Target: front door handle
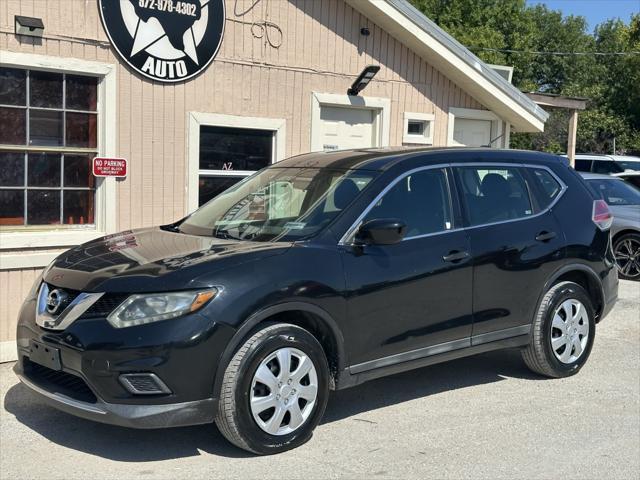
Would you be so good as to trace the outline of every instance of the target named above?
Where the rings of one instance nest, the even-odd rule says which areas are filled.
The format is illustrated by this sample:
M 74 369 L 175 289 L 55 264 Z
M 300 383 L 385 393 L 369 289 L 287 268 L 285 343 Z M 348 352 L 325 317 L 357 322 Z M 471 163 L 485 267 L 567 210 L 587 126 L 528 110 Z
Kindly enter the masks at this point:
M 455 250 L 450 252 L 446 255 L 442 257 L 444 262 L 449 262 L 454 263 L 459 262 L 469 257 L 470 256 L 468 252 L 464 251 L 461 251 Z
M 546 242 L 556 237 L 557 235 L 555 232 L 551 231 L 543 231 L 536 235 L 535 240 L 541 242 Z

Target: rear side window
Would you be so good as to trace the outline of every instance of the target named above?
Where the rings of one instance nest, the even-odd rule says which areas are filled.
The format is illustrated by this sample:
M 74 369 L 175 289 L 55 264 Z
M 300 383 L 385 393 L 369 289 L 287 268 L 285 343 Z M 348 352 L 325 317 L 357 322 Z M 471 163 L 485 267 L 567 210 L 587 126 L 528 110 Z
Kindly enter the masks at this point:
M 535 187 L 534 191 L 539 209 L 542 210 L 546 209 L 555 199 L 560 193 L 562 189 L 561 185 L 547 170 L 539 169 L 533 169 L 533 176 L 535 183 Z
M 580 171 L 586 172 L 590 172 L 591 170 L 591 166 L 592 162 L 591 160 L 577 159 L 575 161 L 575 170 Z
M 443 169 L 431 169 L 417 172 L 403 178 L 390 189 L 374 206 L 365 217 L 364 221 L 387 218 L 397 218 L 406 223 L 406 231 L 405 238 L 441 232 L 452 228 L 450 195 L 446 175 Z
M 471 226 L 524 218 L 533 214 L 528 185 L 520 168 L 514 167 L 457 167 L 456 170 L 462 185 L 463 198 Z
M 594 160 L 593 171 L 595 173 L 607 174 L 614 173 L 619 173 L 624 171 L 624 168 L 614 161 L 607 160 L 601 161 L 603 160 Z

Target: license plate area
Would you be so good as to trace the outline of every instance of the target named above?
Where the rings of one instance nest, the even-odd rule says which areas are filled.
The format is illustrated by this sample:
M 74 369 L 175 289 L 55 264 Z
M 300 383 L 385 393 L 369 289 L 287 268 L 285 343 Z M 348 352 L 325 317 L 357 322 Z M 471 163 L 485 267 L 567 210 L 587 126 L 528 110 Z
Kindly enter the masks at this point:
M 59 349 L 50 346 L 36 341 L 30 340 L 30 353 L 29 357 L 30 361 L 41 365 L 53 370 L 58 371 L 62 370 L 61 358 Z

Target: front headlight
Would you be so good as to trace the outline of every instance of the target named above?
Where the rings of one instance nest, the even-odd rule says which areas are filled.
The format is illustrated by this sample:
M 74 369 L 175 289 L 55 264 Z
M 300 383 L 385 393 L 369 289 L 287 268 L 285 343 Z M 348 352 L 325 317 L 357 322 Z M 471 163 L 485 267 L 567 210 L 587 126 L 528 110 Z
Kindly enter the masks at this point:
M 198 310 L 218 294 L 218 289 L 212 288 L 207 290 L 184 292 L 179 292 L 156 294 L 135 294 L 130 296 L 111 313 L 106 319 L 116 328 L 122 328 L 175 318 Z

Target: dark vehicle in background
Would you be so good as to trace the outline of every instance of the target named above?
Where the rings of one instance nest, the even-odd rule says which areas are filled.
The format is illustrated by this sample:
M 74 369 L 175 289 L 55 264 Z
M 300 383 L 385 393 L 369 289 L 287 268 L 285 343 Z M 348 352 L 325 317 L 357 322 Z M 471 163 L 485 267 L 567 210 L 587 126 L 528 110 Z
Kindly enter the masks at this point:
M 613 224 L 611 229 L 612 241 L 614 253 L 621 278 L 632 280 L 640 280 L 640 190 L 617 176 L 612 176 L 582 173 L 583 177 L 596 195 L 607 203 L 614 216 Z
M 587 172 L 603 174 L 616 174 L 628 171 L 636 171 L 640 170 L 640 157 L 616 155 L 596 154 L 577 154 L 575 160 L 575 170 L 582 172 Z
M 184 219 L 171 225 L 130 231 L 89 242 L 60 255 L 35 283 L 21 310 L 17 333 L 19 359 L 14 369 L 22 382 L 54 407 L 88 419 L 130 427 L 152 428 L 216 422 L 223 435 L 237 446 L 260 455 L 281 452 L 306 442 L 323 416 L 330 389 L 344 389 L 378 377 L 500 348 L 520 347 L 526 365 L 540 375 L 558 378 L 576 374 L 589 358 L 598 324 L 617 301 L 618 280 L 609 234 L 612 218 L 606 203 L 593 195 L 579 175 L 558 157 L 541 153 L 484 149 L 386 150 L 311 153 L 279 162 L 236 184 Z

